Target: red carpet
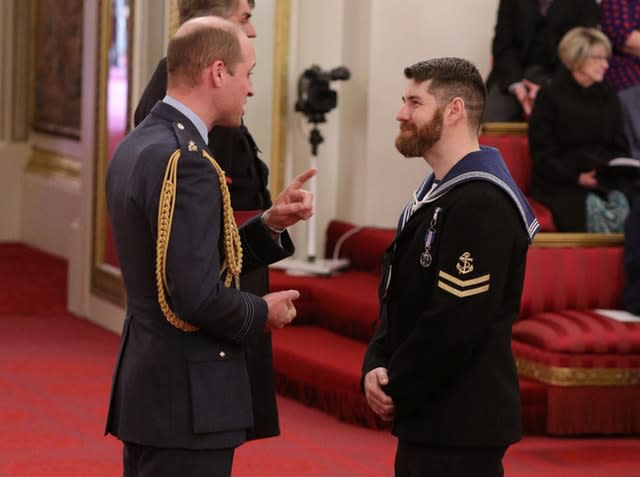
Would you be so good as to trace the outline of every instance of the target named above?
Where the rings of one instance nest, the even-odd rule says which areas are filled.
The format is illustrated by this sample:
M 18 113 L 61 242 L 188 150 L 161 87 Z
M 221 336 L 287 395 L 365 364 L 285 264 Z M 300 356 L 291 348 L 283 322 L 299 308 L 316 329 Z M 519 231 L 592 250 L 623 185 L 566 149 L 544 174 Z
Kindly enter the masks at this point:
M 17 243 L 1 243 L 0 248 L 0 313 L 29 314 L 42 312 L 57 313 L 66 313 L 67 273 L 67 266 L 66 261 Z
M 121 475 L 121 446 L 115 439 L 102 436 L 112 370 L 119 340 L 117 336 L 63 310 L 66 285 L 66 267 L 63 261 L 19 245 L 0 244 L 0 409 L 0 477 L 115 477 Z M 247 444 L 238 449 L 232 477 L 376 477 L 391 476 L 395 441 L 386 431 L 375 431 L 347 424 L 286 398 L 279 398 L 282 433 L 280 437 Z M 560 439 L 531 437 L 512 447 L 505 458 L 506 476 L 518 477 L 640 477 L 640 439 Z

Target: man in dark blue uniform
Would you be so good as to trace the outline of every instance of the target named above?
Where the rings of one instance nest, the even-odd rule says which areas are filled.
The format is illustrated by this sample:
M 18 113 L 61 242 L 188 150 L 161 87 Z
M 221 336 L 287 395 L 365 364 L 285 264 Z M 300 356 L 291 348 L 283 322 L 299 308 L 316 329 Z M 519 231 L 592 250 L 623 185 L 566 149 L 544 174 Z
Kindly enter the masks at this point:
M 242 123 L 239 127 L 215 126 L 208 133 L 208 146 L 214 158 L 224 171 L 231 197 L 231 203 L 238 224 L 270 207 L 272 202 L 268 187 L 268 168 L 258 155 L 259 150 L 247 127 Z M 253 402 L 254 424 L 250 432 L 250 438 L 261 438 L 279 435 L 279 428 L 273 371 L 270 333 L 266 332 L 257 337 L 249 348 L 247 357 L 254 396 L 260 396 Z M 252 19 L 252 13 L 256 0 L 177 0 L 180 24 L 197 17 L 210 15 L 224 18 L 238 25 L 249 38 L 255 38 L 257 34 Z M 134 122 L 135 127 L 147 117 L 156 103 L 164 98 L 167 88 L 167 57 L 160 60 L 135 109 Z M 242 274 L 240 285 L 242 290 L 261 296 L 269 292 L 268 267 L 262 266 Z
M 277 198 L 273 206 L 237 230 L 224 173 L 206 147 L 207 132 L 215 125 L 238 127 L 247 97 L 254 94 L 250 75 L 255 63 L 255 51 L 246 35 L 234 24 L 215 17 L 201 17 L 185 23 L 171 40 L 167 53 L 168 81 L 167 96 L 155 106 L 148 117 L 122 141 L 110 163 L 106 182 L 107 202 L 127 296 L 126 317 L 115 373 L 106 430 L 124 442 L 124 476 L 230 476 L 234 448 L 246 440 L 254 422 L 251 390 L 246 353 L 248 345 L 268 327 L 283 327 L 295 317 L 294 301 L 299 292 L 290 290 L 260 297 L 233 288 L 241 272 L 290 256 L 294 248 L 284 228 L 311 215 L 311 196 L 300 187 L 316 172 L 312 169 L 302 174 Z
M 478 133 L 487 93 L 476 67 L 459 58 L 440 58 L 416 64 L 405 69 L 408 84 L 399 113 L 400 130 L 395 147 L 406 157 L 422 157 L 434 172 L 427 176 L 401 214 L 396 238 L 385 254 L 380 292 L 381 308 L 379 327 L 368 347 L 363 366 L 363 388 L 370 406 L 381 418 L 393 421 L 393 432 L 399 439 L 395 466 L 397 477 L 493 477 L 502 476 L 502 458 L 507 447 L 521 438 L 521 423 L 518 377 L 511 349 L 511 326 L 519 311 L 528 245 L 539 227 L 523 195 L 513 181 L 496 149 L 478 146 Z

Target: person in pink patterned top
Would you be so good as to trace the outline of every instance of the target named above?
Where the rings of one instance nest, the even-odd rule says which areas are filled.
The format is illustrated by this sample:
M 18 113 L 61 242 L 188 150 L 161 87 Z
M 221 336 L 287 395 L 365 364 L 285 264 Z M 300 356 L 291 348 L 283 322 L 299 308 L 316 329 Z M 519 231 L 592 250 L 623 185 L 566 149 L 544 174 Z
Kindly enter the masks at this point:
M 617 90 L 625 114 L 625 130 L 630 146 L 632 157 L 640 158 L 640 0 L 602 0 L 600 6 L 602 30 L 610 39 L 613 46 L 613 55 L 610 61 L 610 67 L 604 79 Z

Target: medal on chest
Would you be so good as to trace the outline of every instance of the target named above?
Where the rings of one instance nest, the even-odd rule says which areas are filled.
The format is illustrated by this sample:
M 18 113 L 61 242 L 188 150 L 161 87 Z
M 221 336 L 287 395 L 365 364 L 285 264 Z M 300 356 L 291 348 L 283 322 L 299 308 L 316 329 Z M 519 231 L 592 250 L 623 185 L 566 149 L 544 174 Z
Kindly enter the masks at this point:
M 432 259 L 431 248 L 434 242 L 437 230 L 436 229 L 437 224 L 440 213 L 441 215 L 442 208 L 436 207 L 428 228 L 425 233 L 424 240 L 424 250 L 421 254 L 419 260 L 420 265 L 424 268 L 429 268 L 432 263 Z

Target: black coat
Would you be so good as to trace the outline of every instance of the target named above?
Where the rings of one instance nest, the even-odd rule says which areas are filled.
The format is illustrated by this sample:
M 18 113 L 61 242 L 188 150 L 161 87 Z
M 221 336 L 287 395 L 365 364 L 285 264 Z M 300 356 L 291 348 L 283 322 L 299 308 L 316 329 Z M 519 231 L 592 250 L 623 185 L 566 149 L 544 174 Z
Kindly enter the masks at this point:
M 497 84 L 503 89 L 514 83 L 526 78 L 540 84 L 561 67 L 557 54 L 557 45 L 564 34 L 572 28 L 578 26 L 597 27 L 599 20 L 598 6 L 594 0 L 553 0 L 545 17 L 540 14 L 538 0 L 500 0 L 492 45 L 492 53 L 493 67 L 487 80 L 487 87 Z
M 196 128 L 184 115 L 168 104 L 160 102 L 142 123 L 122 141 L 109 164 L 106 185 L 107 204 L 113 228 L 114 238 L 127 296 L 126 313 L 120 352 L 116 366 L 106 431 L 124 441 L 158 447 L 194 449 L 233 447 L 244 441 L 255 423 L 252 399 L 268 402 L 273 396 L 253 395 L 247 363 L 247 350 L 257 341 L 262 341 L 267 317 L 267 304 L 258 296 L 223 286 L 219 278 L 222 253 L 222 219 L 221 196 L 217 173 L 202 153 L 206 146 Z M 157 224 L 160 191 L 169 157 L 178 149 L 183 153 L 178 163 L 177 196 L 167 255 L 166 276 L 170 306 L 180 318 L 199 327 L 198 332 L 182 332 L 168 323 L 158 305 L 155 276 Z M 256 218 L 240 229 L 244 253 L 243 270 L 263 266 L 292 254 L 292 245 L 286 232 L 281 236 L 282 246 L 278 245 Z
M 518 313 L 523 285 L 528 238 L 521 216 L 508 195 L 490 182 L 475 180 L 458 185 L 443 196 L 423 206 L 415 213 L 387 251 L 385 261 L 391 264 L 390 284 L 385 295 L 386 272 L 381 282 L 381 322 L 367 350 L 362 375 L 379 366 L 388 368 L 390 381 L 385 391 L 393 398 L 396 409 L 392 432 L 402 440 L 418 444 L 469 447 L 507 446 L 521 438 L 521 421 L 518 376 L 511 348 L 511 326 Z M 443 209 L 436 225 L 435 240 L 431 249 L 433 260 L 429 268 L 421 267 L 420 258 L 425 249 L 425 236 L 437 206 Z
M 619 156 L 626 157 L 629 153 L 622 120 L 622 112 L 616 93 L 605 83 L 597 83 L 588 88 L 580 86 L 566 69 L 558 73 L 551 84 L 540 89 L 529 122 L 529 144 L 533 165 L 532 186 L 531 193 L 532 197 L 549 207 L 559 232 L 583 232 L 586 228 L 586 195 L 591 191 L 578 185 L 579 174 L 605 165 L 608 160 Z

